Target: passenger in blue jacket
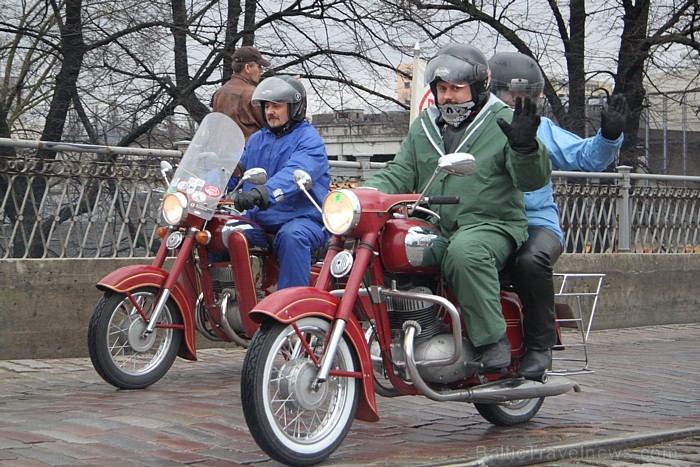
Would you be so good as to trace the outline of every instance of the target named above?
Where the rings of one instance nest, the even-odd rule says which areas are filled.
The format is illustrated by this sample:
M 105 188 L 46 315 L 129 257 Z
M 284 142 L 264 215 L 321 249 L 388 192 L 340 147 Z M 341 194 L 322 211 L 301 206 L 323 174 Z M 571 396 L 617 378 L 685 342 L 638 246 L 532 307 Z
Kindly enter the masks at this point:
M 560 226 L 559 211 L 554 201 L 551 180 L 546 186 L 536 191 L 524 193 L 529 238 L 516 254 L 510 270 L 523 305 L 524 339 L 527 351 L 519 363 L 519 373 L 526 378 L 539 379 L 551 365 L 551 349 L 557 342 L 554 301 L 553 266 L 564 250 L 564 236 Z M 615 160 L 624 139 L 623 132 L 627 116 L 627 105 L 623 94 L 614 94 L 610 100 L 608 108 L 601 113 L 601 128 L 595 136 L 583 139 L 572 133 L 557 126 L 548 118 L 542 117 L 536 136 L 548 148 L 553 170 L 603 171 Z M 532 58 L 520 53 L 498 53 L 489 60 L 493 93 L 506 104 L 512 107 L 516 97 L 530 96 L 533 101 L 539 101 L 544 88 L 544 77 L 538 65 Z
M 268 180 L 264 185 L 252 185 L 246 182 L 234 201 L 235 207 L 260 226 L 265 232 L 274 234 L 273 249 L 280 261 L 278 289 L 294 286 L 309 285 L 311 261 L 311 252 L 324 244 L 330 236 L 324 229 L 321 214 L 294 182 L 294 171 L 301 169 L 310 175 L 313 182 L 310 194 L 319 206 L 330 189 L 330 169 L 324 142 L 314 127 L 305 120 L 306 108 L 306 91 L 300 81 L 290 76 L 275 76 L 264 79 L 257 87 L 252 96 L 253 105 L 260 105 L 265 126 L 249 138 L 241 158 L 242 169 L 261 168 L 267 170 Z M 259 243 L 266 241 L 266 235 L 247 235 L 249 242 Z

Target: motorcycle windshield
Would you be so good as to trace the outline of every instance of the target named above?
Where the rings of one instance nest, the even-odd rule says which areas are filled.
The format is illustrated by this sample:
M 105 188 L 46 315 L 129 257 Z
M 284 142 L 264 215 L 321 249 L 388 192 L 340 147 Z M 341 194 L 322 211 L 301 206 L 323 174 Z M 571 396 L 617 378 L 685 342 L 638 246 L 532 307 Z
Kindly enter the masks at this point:
M 213 217 L 217 204 L 225 192 L 227 184 L 242 155 L 245 142 L 244 135 L 236 123 L 229 117 L 222 113 L 212 112 L 203 119 L 179 164 L 167 192 L 179 191 L 186 194 L 188 199 L 188 213 L 207 220 Z

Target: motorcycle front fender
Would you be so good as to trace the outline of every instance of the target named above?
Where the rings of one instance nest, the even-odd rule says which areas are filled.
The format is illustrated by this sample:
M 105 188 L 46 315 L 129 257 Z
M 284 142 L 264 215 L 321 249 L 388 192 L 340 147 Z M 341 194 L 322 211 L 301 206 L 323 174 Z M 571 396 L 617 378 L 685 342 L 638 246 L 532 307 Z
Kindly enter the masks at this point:
M 118 269 L 110 273 L 99 281 L 96 286 L 99 290 L 120 293 L 127 293 L 141 287 L 153 287 L 161 289 L 169 272 L 150 265 L 130 265 Z M 180 311 L 184 325 L 184 340 L 178 354 L 181 358 L 189 360 L 197 360 L 196 353 L 194 313 L 192 307 L 192 300 L 188 299 L 187 294 L 178 281 L 170 294 Z
M 265 298 L 256 305 L 250 313 L 250 318 L 260 324 L 270 319 L 287 324 L 306 317 L 319 317 L 333 322 L 340 300 L 328 292 L 311 287 L 291 287 L 276 292 Z M 358 402 L 357 419 L 365 421 L 375 421 L 379 420 L 374 389 L 373 370 L 368 346 L 361 325 L 355 316 L 351 315 L 346 324 L 345 333 L 353 346 L 359 359 L 362 373 L 362 396 Z

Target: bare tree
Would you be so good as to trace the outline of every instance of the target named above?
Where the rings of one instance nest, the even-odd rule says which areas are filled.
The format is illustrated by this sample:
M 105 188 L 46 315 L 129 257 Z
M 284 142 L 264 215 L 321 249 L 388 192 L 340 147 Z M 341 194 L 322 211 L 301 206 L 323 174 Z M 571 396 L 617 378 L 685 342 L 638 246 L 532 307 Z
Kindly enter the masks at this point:
M 695 0 L 600 0 L 592 2 L 573 0 L 562 10 L 560 3 L 549 0 L 532 0 L 524 4 L 517 2 L 438 0 L 383 0 L 379 1 L 299 0 L 284 2 L 245 0 L 157 0 L 145 3 L 132 0 L 94 1 L 87 5 L 79 0 L 51 1 L 36 0 L 12 18 L 1 12 L 0 32 L 23 41 L 3 41 L 0 58 L 6 69 L 10 53 L 27 55 L 36 46 L 52 59 L 27 63 L 28 74 L 38 77 L 36 82 L 22 81 L 0 103 L 0 116 L 6 115 L 5 130 L 15 131 L 28 102 L 37 110 L 44 104 L 46 123 L 41 137 L 61 139 L 61 121 L 72 118 L 91 142 L 105 142 L 108 133 L 115 135 L 117 145 L 135 144 L 168 121 L 202 120 L 215 88 L 231 76 L 231 54 L 238 46 L 254 44 L 274 61 L 270 73 L 294 73 L 304 78 L 323 107 L 358 106 L 377 110 L 406 108 L 396 97 L 395 81 L 398 64 L 411 57 L 413 44 L 419 39 L 429 52 L 453 39 L 477 44 L 487 54 L 505 45 L 536 58 L 549 73 L 545 92 L 559 124 L 583 135 L 586 124 L 586 81 L 611 79 L 627 97 L 633 113 L 628 123 L 626 148 L 635 146 L 647 69 L 660 64 L 657 58 L 672 47 L 698 50 L 698 6 Z M 563 102 L 554 85 L 562 82 L 568 87 L 567 100 Z M 77 117 L 67 117 L 66 109 L 72 109 Z
M 489 31 L 482 30 L 482 42 L 488 42 L 488 32 L 492 32 L 491 41 L 494 48 L 504 39 L 519 51 L 539 60 L 543 65 L 555 63 L 563 56 L 566 70 L 565 79 L 568 85 L 568 101 L 563 103 L 552 85 L 553 77 L 548 77 L 545 92 L 556 118 L 561 125 L 583 136 L 585 127 L 586 82 L 591 79 L 599 80 L 608 77 L 614 82 L 614 92 L 621 92 L 626 96 L 631 110 L 625 133 L 626 137 L 621 163 L 639 166 L 639 155 L 635 151 L 648 73 L 651 67 L 661 65 L 660 61 L 667 51 L 675 49 L 700 51 L 700 8 L 697 0 L 601 0 L 597 2 L 574 0 L 568 2 L 568 11 L 562 11 L 560 3 L 551 0 L 531 1 L 524 4 L 517 2 L 465 2 L 454 0 L 409 0 L 412 7 L 419 11 L 438 12 L 442 18 L 450 16 L 451 22 L 425 22 L 421 24 L 431 38 L 445 37 L 458 39 L 465 36 L 459 27 L 468 26 L 472 32 L 485 25 Z M 595 35 L 591 38 L 587 33 L 587 24 Z M 664 63 L 666 69 L 679 65 Z

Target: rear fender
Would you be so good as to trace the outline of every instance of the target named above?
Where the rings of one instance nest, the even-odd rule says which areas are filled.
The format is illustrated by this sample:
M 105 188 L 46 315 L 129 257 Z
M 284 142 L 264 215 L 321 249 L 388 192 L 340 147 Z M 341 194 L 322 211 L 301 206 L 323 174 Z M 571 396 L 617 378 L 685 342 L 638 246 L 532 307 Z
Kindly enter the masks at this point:
M 288 324 L 305 317 L 320 317 L 329 321 L 334 319 L 340 300 L 329 293 L 312 287 L 291 287 L 273 293 L 258 303 L 250 313 L 250 318 L 259 323 L 272 319 L 284 324 Z M 358 356 L 362 373 L 362 396 L 359 401 L 356 418 L 365 421 L 375 421 L 379 420 L 374 389 L 373 370 L 371 362 L 371 358 L 361 325 L 355 316 L 351 315 L 346 324 L 345 332 Z
M 100 290 L 125 294 L 141 287 L 153 287 L 161 289 L 169 272 L 150 265 L 131 265 L 123 267 L 111 272 L 97 283 L 96 287 Z M 176 282 L 175 287 L 170 296 L 174 300 L 180 311 L 184 325 L 184 340 L 177 354 L 182 358 L 189 360 L 197 360 L 196 354 L 194 314 L 192 304 L 180 283 Z

